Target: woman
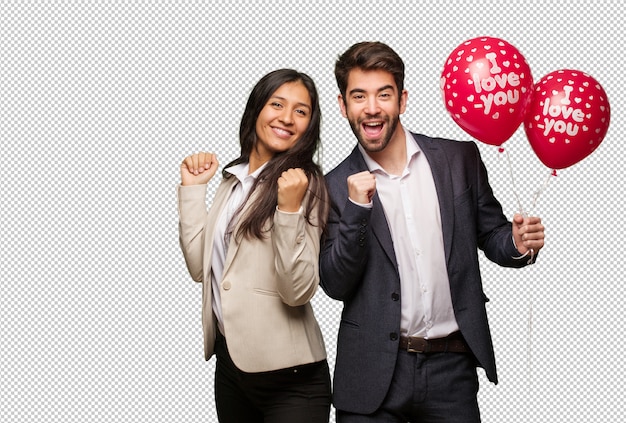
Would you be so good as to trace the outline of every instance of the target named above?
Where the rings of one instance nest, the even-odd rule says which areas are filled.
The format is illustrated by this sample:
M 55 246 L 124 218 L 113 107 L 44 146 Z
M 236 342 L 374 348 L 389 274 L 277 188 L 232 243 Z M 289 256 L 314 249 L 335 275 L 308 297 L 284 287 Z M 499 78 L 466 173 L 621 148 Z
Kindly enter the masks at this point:
M 267 74 L 257 83 L 249 97 L 240 125 L 240 156 L 224 168 L 223 177 L 209 211 L 205 203 L 207 184 L 217 171 L 218 161 L 213 153 L 199 153 L 186 157 L 180 166 L 181 184 L 178 188 L 180 244 L 191 276 L 196 281 L 203 283 L 203 325 L 206 360 L 216 353 L 215 395 L 218 419 L 223 422 L 328 422 L 330 409 L 330 377 L 322 335 L 310 304 L 318 286 L 318 258 L 320 239 L 328 213 L 328 196 L 322 172 L 313 157 L 319 145 L 320 109 L 316 87 L 309 76 L 289 69 L 282 69 Z

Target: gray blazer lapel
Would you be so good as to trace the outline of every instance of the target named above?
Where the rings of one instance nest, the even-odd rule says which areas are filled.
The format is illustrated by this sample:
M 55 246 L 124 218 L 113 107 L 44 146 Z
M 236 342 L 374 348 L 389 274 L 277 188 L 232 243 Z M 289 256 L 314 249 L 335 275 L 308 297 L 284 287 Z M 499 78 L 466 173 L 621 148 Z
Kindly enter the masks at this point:
M 372 226 L 372 230 L 382 247 L 384 251 L 397 270 L 397 265 L 394 247 L 389 228 L 384 211 L 384 209 L 376 193 L 373 200 L 374 205 L 372 210 L 372 214 L 370 222 Z
M 377 193 L 376 193 L 372 199 L 373 203 L 372 215 L 370 221 L 373 233 L 378 240 L 383 250 L 397 270 L 397 263 L 391 235 L 382 204 Z M 358 147 L 355 147 L 351 154 L 350 159 L 352 174 L 364 171 L 369 171 L 367 166 Z
M 433 142 L 427 142 L 416 134 L 412 134 L 415 140 L 427 159 L 430 166 L 436 189 L 440 208 L 446 263 L 450 258 L 452 239 L 454 228 L 454 200 L 452 188 L 452 179 L 451 170 L 446 156 L 442 152 L 440 146 Z

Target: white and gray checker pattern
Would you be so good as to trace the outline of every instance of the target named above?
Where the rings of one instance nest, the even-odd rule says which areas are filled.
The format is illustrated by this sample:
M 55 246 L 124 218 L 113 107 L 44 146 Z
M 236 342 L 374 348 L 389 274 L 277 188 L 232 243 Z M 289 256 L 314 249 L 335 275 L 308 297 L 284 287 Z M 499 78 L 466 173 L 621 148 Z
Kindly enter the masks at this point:
M 292 67 L 310 74 L 318 84 L 323 116 L 321 164 L 328 172 L 353 148 L 355 141 L 337 106 L 333 68 L 336 57 L 356 41 L 381 40 L 395 48 L 406 62 L 409 103 L 402 122 L 412 130 L 434 136 L 470 139 L 448 116 L 439 93 L 439 76 L 447 55 L 461 42 L 482 35 L 503 38 L 519 49 L 529 62 L 535 81 L 556 68 L 582 69 L 601 82 L 613 109 L 611 127 L 602 145 L 588 158 L 548 179 L 549 172 L 534 155 L 520 128 L 505 145 L 515 177 L 511 180 L 505 153 L 479 143 L 494 189 L 508 216 L 516 211 L 515 191 L 529 209 L 534 191 L 549 181 L 533 212 L 545 219 L 547 243 L 536 265 L 522 270 L 502 269 L 483 259 L 481 264 L 501 383 L 492 386 L 480 371 L 480 405 L 484 422 L 622 422 L 626 413 L 622 370 L 625 358 L 623 265 L 624 165 L 624 73 L 621 64 L 624 17 L 619 1 L 395 1 L 210 1 L 75 1 L 44 2 L 0 0 L 0 246 L 0 421 L 9 422 L 216 422 L 213 395 L 214 360 L 203 361 L 200 314 L 200 286 L 190 280 L 178 244 L 175 187 L 179 180 L 178 165 L 185 155 L 202 149 L 216 151 L 223 165 L 236 156 L 239 121 L 250 89 L 263 74 L 280 67 Z M 341 306 L 320 292 L 313 303 L 324 332 L 331 368 L 335 357 L 335 339 Z

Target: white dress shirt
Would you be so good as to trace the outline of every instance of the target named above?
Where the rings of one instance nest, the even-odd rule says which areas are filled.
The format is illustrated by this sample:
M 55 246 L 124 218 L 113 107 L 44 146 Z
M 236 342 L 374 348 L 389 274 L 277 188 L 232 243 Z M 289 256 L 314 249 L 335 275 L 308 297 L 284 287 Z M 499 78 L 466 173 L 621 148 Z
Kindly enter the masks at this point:
M 376 190 L 382 204 L 392 237 L 401 283 L 401 334 L 407 336 L 416 336 L 433 339 L 446 336 L 459 329 L 454 315 L 446 266 L 439 203 L 430 166 L 425 156 L 414 141 L 410 132 L 405 129 L 407 162 L 401 175 L 390 175 L 359 146 L 368 168 L 376 176 Z
M 222 211 L 216 225 L 214 233 L 214 242 L 211 266 L 212 278 L 212 308 L 218 322 L 218 327 L 222 334 L 224 333 L 223 318 L 221 306 L 220 285 L 222 279 L 230 235 L 238 218 L 233 218 L 236 212 L 247 197 L 253 184 L 265 165 L 265 164 L 251 174 L 248 174 L 249 170 L 249 163 L 240 163 L 225 170 L 230 173 L 240 181 L 234 187 L 227 201 L 226 207 Z

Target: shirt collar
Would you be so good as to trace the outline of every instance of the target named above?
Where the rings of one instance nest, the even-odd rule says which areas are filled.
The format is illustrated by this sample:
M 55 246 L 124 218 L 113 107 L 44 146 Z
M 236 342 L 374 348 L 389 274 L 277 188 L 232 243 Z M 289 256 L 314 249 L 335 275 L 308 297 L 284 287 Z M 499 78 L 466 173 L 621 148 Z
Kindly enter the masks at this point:
M 237 179 L 243 183 L 245 179 L 249 177 L 253 179 L 256 179 L 264 168 L 267 163 L 267 161 L 251 174 L 248 174 L 249 170 L 249 163 L 239 163 L 224 170 L 238 178 Z
M 419 147 L 415 141 L 411 132 L 407 128 L 403 127 L 405 133 L 405 137 L 407 157 L 407 162 L 405 167 L 409 167 L 409 164 L 420 151 Z M 386 173 L 384 169 L 373 159 L 369 156 L 359 142 L 358 147 L 362 155 L 367 166 L 370 171 L 378 171 Z

